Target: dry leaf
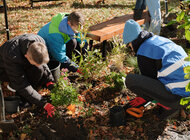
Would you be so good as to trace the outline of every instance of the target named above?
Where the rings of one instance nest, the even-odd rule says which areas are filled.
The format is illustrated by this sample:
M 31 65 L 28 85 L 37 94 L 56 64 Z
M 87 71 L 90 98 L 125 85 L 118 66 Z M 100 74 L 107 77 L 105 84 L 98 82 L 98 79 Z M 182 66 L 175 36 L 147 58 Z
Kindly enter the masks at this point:
M 66 108 L 73 113 L 75 113 L 76 106 L 71 104 Z
M 24 133 L 23 132 L 20 136 L 20 140 L 24 140 L 26 138 L 26 134 Z
M 181 117 L 185 119 L 187 118 L 187 116 L 183 108 L 181 111 Z
M 119 100 L 119 98 L 117 97 L 113 100 L 117 103 Z

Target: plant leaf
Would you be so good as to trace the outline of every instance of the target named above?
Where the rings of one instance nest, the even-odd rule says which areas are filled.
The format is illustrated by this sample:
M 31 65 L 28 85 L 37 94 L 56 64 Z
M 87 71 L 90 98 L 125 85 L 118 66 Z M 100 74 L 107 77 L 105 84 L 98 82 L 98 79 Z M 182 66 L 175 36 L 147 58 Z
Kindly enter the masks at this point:
M 185 36 L 188 41 L 190 41 L 190 30 L 188 29 L 189 30 L 185 30 Z
M 185 68 L 184 66 L 184 73 L 190 73 L 190 66 L 186 66 Z
M 178 14 L 177 15 L 176 21 L 179 22 L 184 18 L 185 14 L 185 13 L 186 12 L 182 11 Z
M 190 92 L 190 81 L 186 86 L 185 88 L 186 92 Z

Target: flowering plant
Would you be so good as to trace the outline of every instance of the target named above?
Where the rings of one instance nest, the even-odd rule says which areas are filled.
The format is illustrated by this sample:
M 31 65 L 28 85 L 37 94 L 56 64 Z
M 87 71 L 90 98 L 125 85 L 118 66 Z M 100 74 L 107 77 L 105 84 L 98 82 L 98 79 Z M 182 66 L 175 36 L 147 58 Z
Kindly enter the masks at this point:
M 68 71 L 67 69 L 63 69 L 61 72 L 61 75 L 56 85 L 55 84 L 55 88 L 51 91 L 51 96 L 52 104 L 56 106 L 61 105 L 68 105 L 70 104 L 79 102 L 78 98 L 79 94 L 78 94 L 76 89 L 74 88 L 72 84 L 67 77 L 68 75 Z

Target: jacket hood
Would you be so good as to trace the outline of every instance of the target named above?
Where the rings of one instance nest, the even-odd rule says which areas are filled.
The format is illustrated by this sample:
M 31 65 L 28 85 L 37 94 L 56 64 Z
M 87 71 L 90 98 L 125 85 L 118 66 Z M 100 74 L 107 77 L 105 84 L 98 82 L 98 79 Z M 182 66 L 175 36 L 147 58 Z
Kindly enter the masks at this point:
M 153 36 L 154 36 L 154 34 L 150 32 L 145 31 L 144 29 L 143 31 L 141 31 L 137 38 L 137 40 L 136 38 L 133 42 L 132 40 L 132 46 L 134 50 L 135 54 L 136 54 L 139 48 L 144 41 Z
M 71 27 L 68 25 L 68 17 L 64 17 L 62 21 L 60 22 L 59 27 L 59 31 L 63 33 L 68 34 L 70 36 L 74 36 L 75 34 Z

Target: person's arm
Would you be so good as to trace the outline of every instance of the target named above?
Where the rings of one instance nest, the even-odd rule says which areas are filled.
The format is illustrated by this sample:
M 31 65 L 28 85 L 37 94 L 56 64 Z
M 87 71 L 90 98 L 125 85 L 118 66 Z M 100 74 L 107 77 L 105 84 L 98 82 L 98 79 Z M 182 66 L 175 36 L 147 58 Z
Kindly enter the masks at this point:
M 53 58 L 62 63 L 63 63 L 64 66 L 70 71 L 76 72 L 78 68 L 78 65 L 76 64 L 66 56 L 66 45 L 63 38 L 61 34 L 57 33 L 53 33 L 55 34 L 49 34 L 48 37 L 47 42 L 49 51 Z
M 152 78 L 155 79 L 157 79 L 157 74 L 158 70 L 160 70 L 162 66 L 161 60 L 157 60 L 149 58 L 144 56 L 139 55 L 137 56 L 138 64 L 139 68 L 141 72 L 141 74 Z

